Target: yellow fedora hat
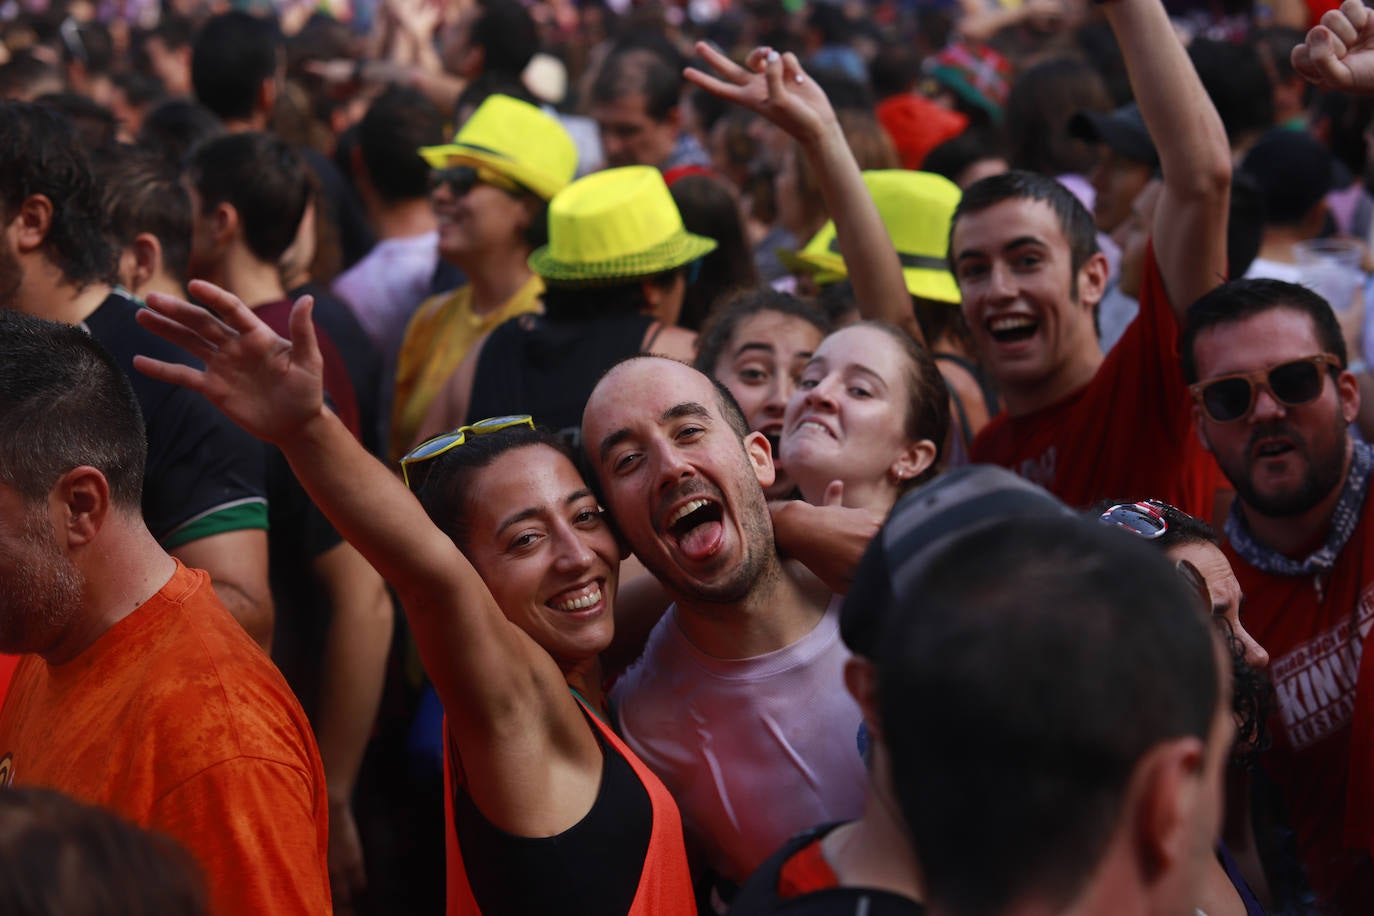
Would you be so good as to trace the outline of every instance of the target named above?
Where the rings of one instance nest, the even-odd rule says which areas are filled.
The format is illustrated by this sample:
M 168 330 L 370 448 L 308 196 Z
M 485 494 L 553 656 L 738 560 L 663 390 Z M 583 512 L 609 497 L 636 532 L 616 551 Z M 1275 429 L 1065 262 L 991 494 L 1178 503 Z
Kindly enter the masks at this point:
M 958 186 L 941 176 L 930 173 L 905 170 L 880 170 L 864 172 L 863 177 L 902 263 L 907 289 L 911 295 L 930 300 L 958 304 L 961 299 L 957 284 L 949 270 L 947 258 L 950 226 L 962 194 Z M 848 277 L 848 270 L 839 251 L 834 224 L 831 220 L 799 251 L 779 251 L 780 260 L 792 270 L 824 276 L 832 281 Z
M 449 144 L 420 148 L 419 153 L 432 168 L 440 169 L 458 165 L 484 166 L 514 181 L 547 201 L 571 182 L 577 168 L 577 151 L 574 141 L 558 121 L 534 106 L 509 96 L 497 94 L 488 97 L 473 113 Z
M 648 166 L 630 166 L 602 171 L 578 180 L 554 197 L 549 206 L 549 244 L 535 250 L 528 259 L 532 270 L 547 281 L 568 284 L 610 284 L 657 274 L 689 263 L 717 248 L 717 241 L 687 232 L 678 209 L 659 170 Z

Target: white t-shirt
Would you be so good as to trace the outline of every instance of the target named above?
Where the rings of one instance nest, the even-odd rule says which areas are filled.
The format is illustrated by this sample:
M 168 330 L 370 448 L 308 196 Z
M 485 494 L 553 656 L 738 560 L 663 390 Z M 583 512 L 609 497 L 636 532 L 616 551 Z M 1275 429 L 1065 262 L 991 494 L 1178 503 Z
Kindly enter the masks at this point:
M 813 631 L 788 647 L 752 659 L 724 660 L 707 656 L 688 641 L 679 627 L 674 605 L 653 630 L 642 658 L 617 682 L 612 694 L 623 738 L 665 784 L 677 801 L 688 837 L 702 844 L 712 866 L 727 879 L 741 882 L 795 833 L 825 822 L 858 818 L 863 811 L 867 774 L 856 742 L 862 714 L 845 686 L 842 669 L 850 654 L 839 636 L 837 596 Z
M 438 232 L 434 231 L 416 236 L 386 239 L 379 242 L 359 261 L 335 279 L 332 290 L 348 304 L 382 357 L 386 367 L 394 374 L 396 355 L 401 345 L 409 318 L 418 306 L 430 294 L 430 286 L 438 261 Z

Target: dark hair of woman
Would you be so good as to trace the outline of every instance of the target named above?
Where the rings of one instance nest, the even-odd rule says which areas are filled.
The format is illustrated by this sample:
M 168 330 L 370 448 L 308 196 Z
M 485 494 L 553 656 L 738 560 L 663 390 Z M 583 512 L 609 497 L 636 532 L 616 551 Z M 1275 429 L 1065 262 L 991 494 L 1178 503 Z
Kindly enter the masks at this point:
M 468 434 L 463 444 L 452 448 L 428 462 L 410 466 L 411 479 L 423 474 L 421 482 L 412 484 L 423 507 L 436 527 L 449 537 L 460 550 L 466 549 L 469 532 L 469 497 L 473 476 L 513 449 L 542 445 L 562 453 L 576 464 L 576 460 L 564 443 L 557 435 L 542 428 L 531 429 L 524 425 L 477 435 Z
M 729 188 L 718 180 L 702 175 L 687 175 L 673 182 L 670 190 L 680 212 L 687 231 L 716 240 L 718 247 L 701 258 L 695 279 L 688 284 L 678 325 L 698 332 L 712 307 L 721 297 L 735 290 L 750 288 L 758 282 L 750 248 L 746 240 L 737 202 Z

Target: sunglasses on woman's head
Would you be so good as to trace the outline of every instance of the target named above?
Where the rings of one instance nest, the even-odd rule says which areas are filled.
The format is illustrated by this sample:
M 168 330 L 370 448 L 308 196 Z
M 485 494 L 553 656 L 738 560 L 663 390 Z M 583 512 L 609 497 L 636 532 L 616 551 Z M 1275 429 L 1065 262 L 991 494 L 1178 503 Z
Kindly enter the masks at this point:
M 413 489 L 411 479 L 411 469 L 417 465 L 435 458 L 465 443 L 469 435 L 479 436 L 522 425 L 534 430 L 534 424 L 531 415 L 513 415 L 485 419 L 427 440 L 405 455 L 400 461 L 403 479 L 407 487 Z M 416 484 L 421 481 L 417 477 Z
M 1169 527 L 1163 511 L 1165 505 L 1151 499 L 1131 504 L 1120 504 L 1109 507 L 1098 517 L 1101 523 L 1126 529 L 1139 536 L 1149 539 L 1154 539 L 1160 537 L 1167 532 Z
M 1326 353 L 1307 357 L 1255 372 L 1230 374 L 1191 385 L 1189 389 L 1193 397 L 1211 419 L 1217 422 L 1230 422 L 1247 417 L 1253 408 L 1259 389 L 1263 388 L 1277 401 L 1285 406 L 1297 406 L 1314 400 L 1322 393 L 1326 368 L 1342 369 L 1342 363 L 1336 356 Z
M 430 191 L 436 190 L 440 187 L 447 187 L 451 193 L 458 197 L 464 196 L 478 184 L 487 184 L 513 195 L 519 195 L 525 192 L 518 184 L 491 170 L 467 165 L 461 165 L 448 168 L 431 170 L 429 178 Z

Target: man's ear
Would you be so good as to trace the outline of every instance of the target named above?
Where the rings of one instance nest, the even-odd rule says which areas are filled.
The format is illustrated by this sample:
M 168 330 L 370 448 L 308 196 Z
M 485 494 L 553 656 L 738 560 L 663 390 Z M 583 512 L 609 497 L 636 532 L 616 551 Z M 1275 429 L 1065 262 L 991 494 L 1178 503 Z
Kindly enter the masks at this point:
M 1355 375 L 1348 371 L 1342 371 L 1336 381 L 1338 395 L 1340 399 L 1343 419 L 1347 425 L 1354 422 L 1359 413 L 1362 402 L 1359 381 Z
M 109 484 L 103 473 L 92 466 L 79 466 L 68 471 L 59 478 L 50 492 L 49 505 L 55 516 L 56 532 L 59 544 L 70 551 L 88 546 L 96 537 L 108 519 L 111 511 L 111 500 Z
M 758 432 L 751 432 L 743 438 L 743 444 L 746 452 L 754 469 L 756 477 L 762 487 L 766 488 L 774 483 L 776 478 L 776 472 L 773 462 L 770 444 L 765 436 Z
M 1110 266 L 1105 255 L 1099 252 L 1091 256 L 1080 268 L 1078 274 L 1078 286 L 1080 303 L 1089 308 L 1095 308 L 1104 296 L 1110 273 Z
M 1216 838 L 1199 838 L 1192 835 L 1210 821 L 1199 816 L 1198 807 L 1207 803 L 1206 755 L 1204 742 L 1195 735 L 1167 740 L 1153 747 L 1138 760 L 1129 784 L 1122 819 L 1132 832 L 1133 847 L 1139 857 L 1138 868 L 1146 880 L 1153 881 L 1208 846 Z
M 270 118 L 275 110 L 278 93 L 277 81 L 273 78 L 263 79 L 259 86 L 255 99 L 255 108 Z
M 853 655 L 845 663 L 843 674 L 846 686 L 859 707 L 868 731 L 874 737 L 881 740 L 882 732 L 879 710 L 877 667 L 872 660 L 859 655 Z
M 666 117 L 662 123 L 672 128 L 674 135 L 680 131 L 682 118 L 681 107 L 674 105 L 668 112 Z
M 16 216 L 12 223 L 15 228 L 15 238 L 17 250 L 20 254 L 30 253 L 38 249 L 45 243 L 52 224 L 53 203 L 46 195 L 34 194 L 26 198 L 20 205 Z
M 208 216 L 212 240 L 217 248 L 222 248 L 240 234 L 240 218 L 236 208 L 228 202 L 221 202 L 215 206 Z
M 356 144 L 349 150 L 349 165 L 352 176 L 356 182 L 361 182 L 366 180 L 367 176 L 367 170 L 362 154 L 361 148 Z
M 1205 450 L 1212 452 L 1212 447 L 1209 440 L 1205 434 L 1203 425 L 1206 419 L 1201 407 L 1194 401 L 1191 405 L 1191 412 L 1193 429 L 1199 441 Z
M 141 232 L 136 235 L 130 249 L 133 255 L 133 260 L 130 291 L 138 294 L 162 270 L 163 256 L 161 242 L 156 236 L 148 232 Z

